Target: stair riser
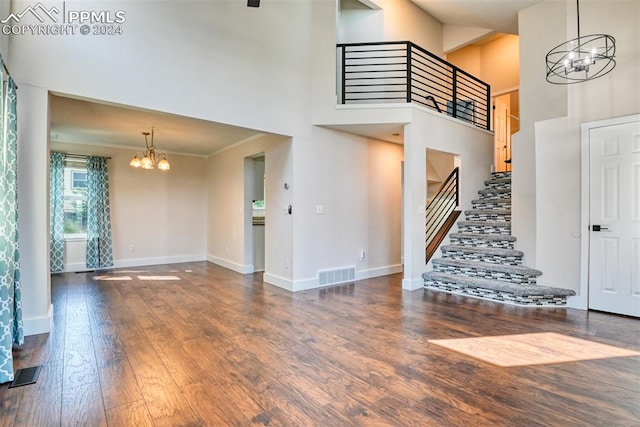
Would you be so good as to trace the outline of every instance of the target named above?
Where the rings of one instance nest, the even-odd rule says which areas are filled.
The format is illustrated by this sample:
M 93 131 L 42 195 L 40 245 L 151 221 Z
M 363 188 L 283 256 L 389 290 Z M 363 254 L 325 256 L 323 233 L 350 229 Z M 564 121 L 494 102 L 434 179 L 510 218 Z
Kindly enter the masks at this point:
M 511 199 L 511 191 L 504 192 L 494 191 L 489 190 L 481 193 L 480 192 L 478 193 L 479 197 L 478 200 L 482 200 L 496 198 Z
M 497 280 L 510 283 L 526 285 L 536 285 L 536 278 L 531 276 L 525 276 L 520 274 L 492 271 L 467 267 L 463 268 L 453 266 L 439 265 L 434 265 L 434 271 L 444 273 L 469 277 Z
M 482 200 L 478 202 L 472 203 L 472 209 L 511 209 L 511 202 L 501 202 L 495 201 L 488 199 L 490 200 Z
M 506 265 L 517 266 L 522 265 L 522 257 L 507 257 L 494 255 L 459 252 L 448 251 L 443 253 L 443 258 L 482 262 L 491 263 L 499 265 Z
M 459 233 L 487 234 L 496 234 L 511 235 L 511 231 L 510 227 L 493 226 L 487 225 L 482 226 L 472 225 L 458 225 Z
M 496 179 L 511 178 L 511 172 L 493 172 L 491 175 L 492 179 Z
M 465 295 L 519 305 L 528 306 L 565 306 L 567 303 L 567 297 L 561 296 L 540 296 L 536 295 L 530 296 L 523 296 L 515 295 L 505 292 L 496 291 L 477 287 L 475 288 L 439 281 L 426 280 L 424 287 L 461 295 Z
M 484 190 L 499 189 L 511 189 L 511 183 L 497 182 L 490 182 L 486 185 L 485 186 Z
M 477 212 L 473 212 L 473 208 L 470 213 L 465 215 L 467 221 L 511 221 L 511 213 L 500 214 L 502 213 L 490 213 L 492 214 Z
M 514 249 L 514 242 L 504 240 L 488 241 L 484 239 L 471 239 L 469 238 L 459 239 L 455 237 L 451 237 L 451 244 L 454 245 L 478 247 L 502 248 L 507 249 Z

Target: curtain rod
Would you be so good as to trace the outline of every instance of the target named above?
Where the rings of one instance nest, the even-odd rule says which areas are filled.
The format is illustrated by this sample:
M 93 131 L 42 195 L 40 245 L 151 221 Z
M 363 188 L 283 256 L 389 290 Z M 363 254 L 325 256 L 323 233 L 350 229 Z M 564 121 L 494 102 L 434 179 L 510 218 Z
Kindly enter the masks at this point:
M 90 155 L 79 154 L 69 153 L 64 153 L 65 160 L 67 158 L 71 158 L 82 159 L 86 160 Z M 106 157 L 106 159 L 111 159 L 111 157 Z M 103 157 L 105 156 L 101 156 L 99 157 Z

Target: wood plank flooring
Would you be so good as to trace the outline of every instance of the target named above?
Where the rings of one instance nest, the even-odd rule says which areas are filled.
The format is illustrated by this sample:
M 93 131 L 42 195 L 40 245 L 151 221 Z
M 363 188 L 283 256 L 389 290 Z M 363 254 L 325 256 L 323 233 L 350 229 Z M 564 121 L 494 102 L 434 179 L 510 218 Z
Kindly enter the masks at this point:
M 640 352 L 640 319 L 567 309 L 524 308 L 422 290 L 401 291 L 401 276 L 395 275 L 293 294 L 263 283 L 260 274 L 244 276 L 205 262 L 139 268 L 144 273 L 110 271 L 112 277 L 130 276 L 132 280 L 94 280 L 94 273 L 52 275 L 52 301 L 54 305 L 54 330 L 49 334 L 27 337 L 25 345 L 14 351 L 16 368 L 43 365 L 37 384 L 11 389 L 5 384 L 0 386 L 0 426 L 228 426 L 640 426 L 640 356 L 503 368 L 434 344 L 428 340 L 551 332 Z M 139 280 L 137 275 L 178 276 L 181 280 Z

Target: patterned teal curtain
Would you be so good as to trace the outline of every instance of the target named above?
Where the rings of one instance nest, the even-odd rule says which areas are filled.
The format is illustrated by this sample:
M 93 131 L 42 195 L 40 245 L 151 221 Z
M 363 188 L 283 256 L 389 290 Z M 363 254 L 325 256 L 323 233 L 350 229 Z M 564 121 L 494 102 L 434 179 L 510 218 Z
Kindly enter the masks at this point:
M 109 201 L 109 188 L 107 158 L 94 156 L 87 157 L 87 245 L 86 258 L 87 268 L 100 268 L 113 266 L 110 212 Z
M 14 379 L 12 352 L 12 343 L 20 344 L 24 343 L 20 282 L 19 255 L 17 175 L 17 134 L 16 93 L 17 87 L 9 75 L 3 73 L 3 64 L 0 58 L 0 120 L 0 384 Z
M 51 272 L 61 272 L 64 268 L 64 154 L 60 153 L 52 152 L 50 154 L 50 268 Z

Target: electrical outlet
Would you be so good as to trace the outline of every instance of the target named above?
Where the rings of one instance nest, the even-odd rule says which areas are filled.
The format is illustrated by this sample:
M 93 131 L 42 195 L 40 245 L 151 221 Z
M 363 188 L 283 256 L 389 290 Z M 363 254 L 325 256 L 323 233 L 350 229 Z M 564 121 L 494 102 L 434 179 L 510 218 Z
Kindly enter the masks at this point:
M 129 252 L 135 252 L 135 247 L 133 244 L 129 246 Z
M 360 260 L 361 262 L 365 260 L 366 254 L 365 250 L 363 248 L 360 253 Z
M 285 259 L 284 263 L 284 267 L 285 269 L 289 269 L 289 259 Z

